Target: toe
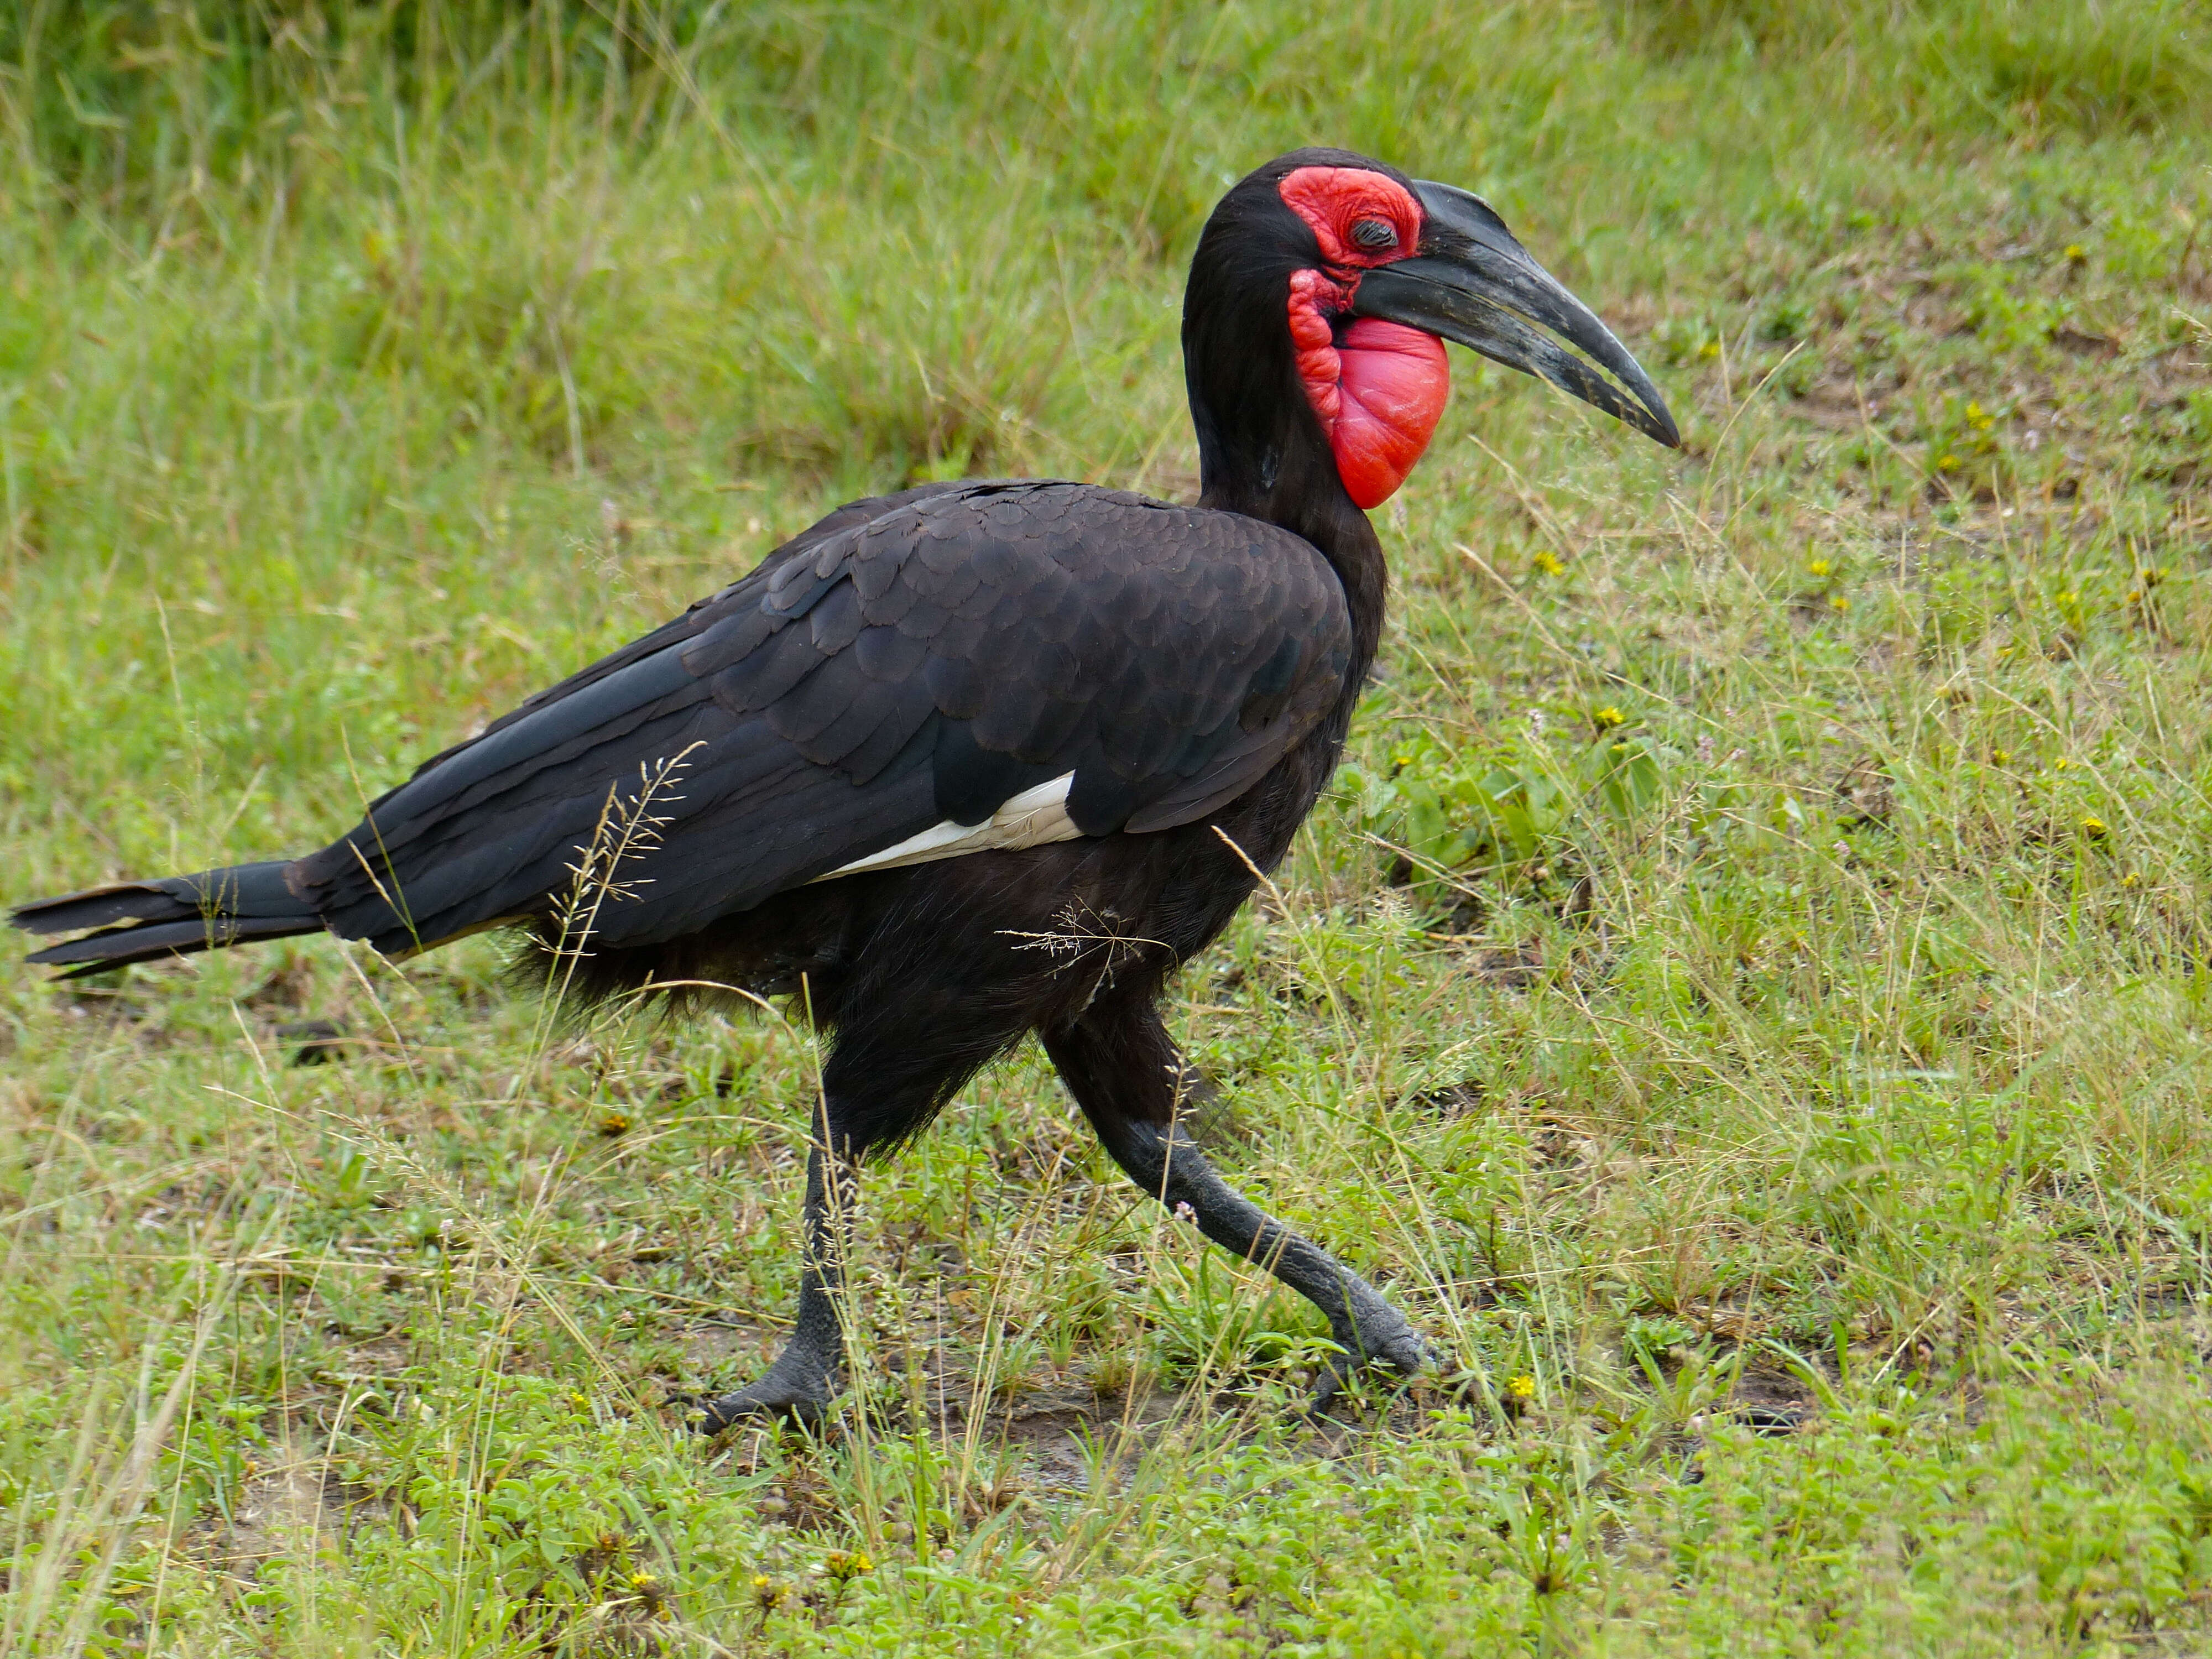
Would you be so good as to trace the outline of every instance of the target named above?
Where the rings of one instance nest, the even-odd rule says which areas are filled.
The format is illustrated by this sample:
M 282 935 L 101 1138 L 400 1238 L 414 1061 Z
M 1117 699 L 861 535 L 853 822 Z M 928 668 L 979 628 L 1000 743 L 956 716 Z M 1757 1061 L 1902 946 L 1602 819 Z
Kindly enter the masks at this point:
M 1408 1329 L 1386 1345 L 1380 1356 L 1397 1369 L 1410 1376 L 1437 1369 L 1439 1363 L 1436 1353 L 1419 1334 Z
M 765 1382 L 712 1401 L 691 1419 L 699 1432 L 710 1437 L 744 1420 L 782 1419 L 809 1426 L 820 1423 L 826 1401 L 799 1391 L 767 1386 Z
M 1304 1414 L 1310 1421 L 1323 1419 L 1342 1392 L 1349 1374 L 1349 1367 L 1340 1362 L 1334 1362 L 1322 1371 L 1306 1403 Z

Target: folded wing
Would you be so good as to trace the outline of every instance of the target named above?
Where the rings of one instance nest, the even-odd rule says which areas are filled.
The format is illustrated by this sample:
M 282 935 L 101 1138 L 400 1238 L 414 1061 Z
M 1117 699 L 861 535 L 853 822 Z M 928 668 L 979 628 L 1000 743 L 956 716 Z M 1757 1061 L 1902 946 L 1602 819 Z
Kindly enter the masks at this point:
M 990 823 L 1009 803 L 1033 836 L 1152 831 L 1200 819 L 1249 788 L 1335 703 L 1351 652 L 1348 613 L 1334 574 L 1309 543 L 1259 521 L 1080 485 L 1030 482 L 942 486 L 843 508 L 720 594 L 534 699 L 374 803 L 362 826 L 288 870 L 286 882 L 337 933 L 397 952 L 579 903 L 598 939 L 637 945 L 678 937 L 780 892 L 915 842 L 930 857 L 994 842 L 931 831 Z

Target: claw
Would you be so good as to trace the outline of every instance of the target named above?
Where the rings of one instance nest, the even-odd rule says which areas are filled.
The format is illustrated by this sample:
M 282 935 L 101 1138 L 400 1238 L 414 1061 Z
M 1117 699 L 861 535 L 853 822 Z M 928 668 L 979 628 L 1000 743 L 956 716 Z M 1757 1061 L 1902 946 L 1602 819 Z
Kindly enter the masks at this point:
M 1356 1372 L 1380 1361 L 1410 1378 L 1440 1368 L 1440 1358 L 1413 1328 L 1400 1319 L 1396 1328 L 1376 1340 L 1362 1341 L 1356 1331 L 1334 1334 L 1340 1351 L 1322 1372 L 1305 1409 L 1308 1419 L 1319 1419 L 1334 1402 Z
M 702 1437 L 710 1438 L 747 1419 L 781 1420 L 810 1429 L 820 1425 L 831 1397 L 826 1384 L 791 1384 L 777 1379 L 772 1372 L 741 1390 L 717 1397 L 687 1393 L 669 1395 L 667 1403 L 685 1407 L 685 1423 Z

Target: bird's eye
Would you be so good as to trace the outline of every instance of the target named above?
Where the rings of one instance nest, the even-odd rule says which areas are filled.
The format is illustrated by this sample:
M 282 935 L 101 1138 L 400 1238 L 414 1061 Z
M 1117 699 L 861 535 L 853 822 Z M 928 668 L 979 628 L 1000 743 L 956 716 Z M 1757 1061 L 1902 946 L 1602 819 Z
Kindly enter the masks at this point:
M 1395 246 L 1398 234 L 1390 224 L 1379 219 L 1365 218 L 1356 222 L 1352 228 L 1351 239 L 1361 250 L 1371 252 L 1384 251 Z

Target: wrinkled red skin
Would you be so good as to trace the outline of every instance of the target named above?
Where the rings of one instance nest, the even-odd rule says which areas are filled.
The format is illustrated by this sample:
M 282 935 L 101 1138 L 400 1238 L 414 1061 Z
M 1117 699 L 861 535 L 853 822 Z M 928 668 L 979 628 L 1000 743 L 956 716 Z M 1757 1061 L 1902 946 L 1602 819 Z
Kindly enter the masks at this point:
M 1297 169 L 1285 177 L 1279 189 L 1284 200 L 1313 230 L 1329 269 L 1298 270 L 1291 278 L 1287 318 L 1302 385 L 1328 438 L 1346 490 L 1363 510 L 1382 504 L 1400 487 L 1432 437 L 1449 392 L 1448 365 L 1442 341 L 1421 331 L 1373 319 L 1356 319 L 1339 332 L 1338 321 L 1350 307 L 1363 270 L 1412 255 L 1419 243 L 1422 212 L 1412 196 L 1393 180 L 1364 169 L 1314 167 Z M 1395 245 L 1376 252 L 1360 248 L 1352 235 L 1352 225 L 1364 219 L 1381 219 L 1396 231 Z

